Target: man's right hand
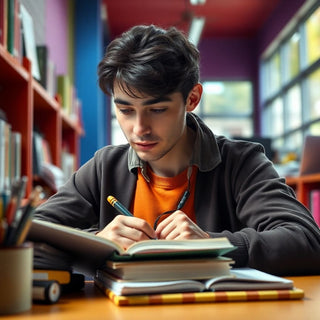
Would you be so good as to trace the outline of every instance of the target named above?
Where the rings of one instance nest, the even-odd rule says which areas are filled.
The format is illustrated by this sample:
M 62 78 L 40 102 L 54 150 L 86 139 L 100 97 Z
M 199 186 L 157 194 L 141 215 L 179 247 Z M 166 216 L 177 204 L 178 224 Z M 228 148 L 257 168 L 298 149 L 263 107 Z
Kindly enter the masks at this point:
M 114 218 L 112 222 L 108 224 L 105 228 L 96 234 L 98 236 L 115 242 L 122 246 L 125 249 L 134 243 L 144 240 L 148 240 L 156 238 L 155 232 L 151 226 L 144 220 L 136 217 L 130 217 L 122 215 L 119 215 Z

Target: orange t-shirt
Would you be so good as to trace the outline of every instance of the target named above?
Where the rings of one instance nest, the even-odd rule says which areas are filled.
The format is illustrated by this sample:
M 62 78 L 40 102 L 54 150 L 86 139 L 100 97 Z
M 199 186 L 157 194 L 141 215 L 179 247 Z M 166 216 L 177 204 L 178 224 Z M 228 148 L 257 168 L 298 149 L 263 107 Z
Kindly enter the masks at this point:
M 175 177 L 162 177 L 154 174 L 148 166 L 147 172 L 150 182 L 146 181 L 141 172 L 141 169 L 138 170 L 138 176 L 135 194 L 130 210 L 134 216 L 144 219 L 152 226 L 157 218 L 160 214 L 170 210 L 176 210 L 178 204 L 183 194 L 188 188 L 188 180 L 187 176 L 188 168 Z M 194 198 L 197 168 L 198 167 L 193 166 L 190 181 L 190 195 L 186 202 L 181 210 L 191 219 L 195 222 L 194 202 Z M 167 216 L 165 215 L 163 219 Z

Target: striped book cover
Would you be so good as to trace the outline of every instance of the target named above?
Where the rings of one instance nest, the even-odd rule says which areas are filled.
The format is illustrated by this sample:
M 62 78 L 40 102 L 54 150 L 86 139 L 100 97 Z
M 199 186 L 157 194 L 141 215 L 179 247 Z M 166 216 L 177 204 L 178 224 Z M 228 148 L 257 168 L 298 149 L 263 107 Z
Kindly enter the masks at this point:
M 304 295 L 304 290 L 296 288 L 291 290 L 271 290 L 249 291 L 234 291 L 200 292 L 179 293 L 161 294 L 142 295 L 122 296 L 115 295 L 112 291 L 104 287 L 101 283 L 95 282 L 96 284 L 109 299 L 116 305 L 120 306 L 143 305 L 170 304 L 202 303 L 230 302 L 243 301 L 256 301 L 279 300 L 294 300 L 303 299 Z

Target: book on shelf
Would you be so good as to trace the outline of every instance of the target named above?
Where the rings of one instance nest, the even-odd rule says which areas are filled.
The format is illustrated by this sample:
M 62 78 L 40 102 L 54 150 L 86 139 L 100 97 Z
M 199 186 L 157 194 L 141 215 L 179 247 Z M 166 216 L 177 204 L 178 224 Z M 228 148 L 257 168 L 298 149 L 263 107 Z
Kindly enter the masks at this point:
M 4 188 L 7 189 L 11 187 L 10 170 L 11 159 L 10 144 L 11 146 L 10 141 L 12 126 L 7 122 L 6 121 L 4 128 L 4 146 L 5 150 L 4 157 Z
M 40 132 L 34 131 L 33 136 L 33 171 L 34 175 L 38 176 L 53 192 L 56 192 L 61 185 L 65 182 L 65 177 L 63 171 L 58 167 L 52 163 L 52 159 L 50 147 L 48 142 Z
M 313 216 L 318 226 L 320 227 L 320 191 L 319 189 L 315 189 L 311 191 L 310 192 L 310 209 Z
M 14 33 L 15 27 L 14 29 L 15 11 L 15 6 L 16 0 L 8 0 L 7 3 L 7 46 L 6 46 L 9 53 L 13 55 L 14 53 Z
M 6 148 L 6 130 L 7 122 L 3 119 L 0 118 L 0 191 L 1 193 L 4 192 L 6 186 L 5 185 L 6 164 L 6 157 L 8 156 Z
M 36 46 L 37 55 L 39 66 L 39 71 L 40 75 L 39 82 L 43 87 L 43 88 L 47 89 L 47 85 L 48 69 L 48 47 L 45 45 L 40 45 Z
M 20 132 L 12 131 L 11 134 L 11 140 L 10 138 L 11 146 L 11 162 L 10 166 L 11 166 L 10 172 L 11 176 L 11 180 L 14 181 L 19 180 L 21 177 L 21 156 L 22 140 L 22 136 Z
M 231 269 L 229 276 L 216 277 L 205 281 L 188 280 L 143 282 L 131 281 L 124 281 L 97 271 L 94 281 L 97 287 L 109 298 L 117 305 L 137 305 L 160 304 L 185 303 L 216 302 L 241 301 L 274 300 L 279 300 L 302 299 L 304 296 L 304 291 L 295 287 L 292 280 L 274 276 L 264 272 L 249 268 L 241 268 L 237 269 Z
M 0 10 L 5 10 L 1 12 L 1 19 L 6 13 L 6 19 L 2 22 L 0 18 L 0 29 L 3 24 L 3 29 L 6 34 L 2 40 L 6 42 L 5 47 L 11 55 L 17 58 L 20 63 L 22 62 L 22 43 L 21 20 L 21 4 L 20 0 L 1 0 Z
M 0 1 L 0 44 L 5 48 L 7 48 L 7 35 L 8 13 L 8 4 L 6 0 L 4 1 Z
M 58 75 L 57 78 L 57 92 L 61 98 L 61 102 L 62 108 L 65 112 L 66 115 L 69 115 L 71 111 L 72 91 L 72 86 L 70 78 L 68 75 Z
M 34 25 L 33 18 L 25 7 L 25 6 L 21 4 L 20 9 L 21 13 L 22 33 L 24 53 L 27 58 L 32 62 L 32 76 L 36 79 L 40 80 L 40 75 L 38 59 L 36 47 L 35 35 L 34 30 Z
M 81 100 L 77 97 L 77 93 L 76 89 L 72 83 L 69 75 L 63 75 L 61 74 L 57 76 L 57 93 L 61 100 L 62 109 L 67 117 L 72 121 L 77 124 L 81 125 Z
M 57 90 L 56 71 L 56 66 L 54 62 L 49 58 L 48 57 L 47 64 L 47 77 L 46 82 L 47 86 L 46 89 L 48 93 L 51 97 L 55 97 Z
M 21 133 L 12 130 L 11 125 L 4 119 L 0 117 L 0 193 L 2 193 L 6 190 L 10 189 L 12 182 L 21 179 L 21 148 L 22 138 Z
M 75 172 L 76 168 L 76 156 L 70 152 L 66 149 L 63 149 L 61 153 L 61 168 L 64 174 L 64 179 L 66 180 Z
M 144 260 L 186 258 L 206 256 L 216 257 L 226 254 L 236 248 L 225 238 L 210 239 L 188 240 L 183 241 L 173 240 L 148 240 L 135 243 L 126 250 L 116 243 L 112 241 L 99 237 L 89 232 L 84 231 L 46 221 L 37 220 L 33 220 L 31 226 L 28 236 L 29 241 L 45 243 L 67 253 L 73 257 L 73 265 L 95 275 L 95 271 L 105 265 L 107 260 L 120 261 L 129 261 Z
M 49 54 L 49 50 L 48 46 L 44 45 L 38 45 L 36 48 L 39 67 L 39 73 L 40 75 L 39 82 L 51 97 L 54 97 L 57 91 L 57 86 L 56 81 L 57 83 L 56 74 L 56 67 L 54 62 L 50 59 Z
M 22 41 L 23 43 L 22 36 L 22 30 L 21 11 L 21 4 L 20 0 L 14 0 L 14 38 L 13 55 L 17 58 L 20 63 L 22 62 L 23 52 L 23 48 Z
M 33 173 L 37 175 L 41 175 L 41 172 L 43 163 L 52 164 L 52 159 L 50 147 L 48 142 L 45 138 L 43 134 L 38 131 L 34 130 L 33 135 Z

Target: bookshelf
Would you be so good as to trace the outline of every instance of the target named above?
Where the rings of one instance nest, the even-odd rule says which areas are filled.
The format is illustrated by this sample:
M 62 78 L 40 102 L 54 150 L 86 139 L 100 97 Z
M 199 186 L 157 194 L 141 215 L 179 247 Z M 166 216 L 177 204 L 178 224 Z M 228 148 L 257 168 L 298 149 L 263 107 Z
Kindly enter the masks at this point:
M 42 133 L 48 143 L 51 154 L 52 164 L 61 167 L 61 155 L 63 146 L 73 155 L 77 164 L 79 164 L 79 141 L 83 131 L 80 125 L 74 120 L 68 117 L 64 112 L 58 100 L 50 96 L 48 92 L 33 78 L 31 70 L 31 64 L 29 60 L 24 57 L 22 62 L 8 52 L 4 45 L 0 43 L 0 107 L 4 112 L 7 118 L 7 122 L 11 125 L 12 130 L 20 132 L 22 136 L 21 149 L 21 174 L 28 177 L 28 181 L 26 191 L 26 196 L 30 193 L 36 178 L 33 173 L 33 132 L 36 127 Z
M 297 199 L 310 210 L 315 220 L 320 228 L 320 172 L 318 173 L 310 174 L 301 176 L 289 177 L 286 178 L 286 184 L 293 188 L 296 194 Z
M 310 208 L 311 205 L 310 200 L 310 194 L 313 190 L 317 190 L 320 189 L 320 173 L 316 173 L 314 174 L 310 174 L 301 176 L 289 177 L 286 178 L 286 182 L 289 186 L 293 188 L 299 201 L 309 208 Z

